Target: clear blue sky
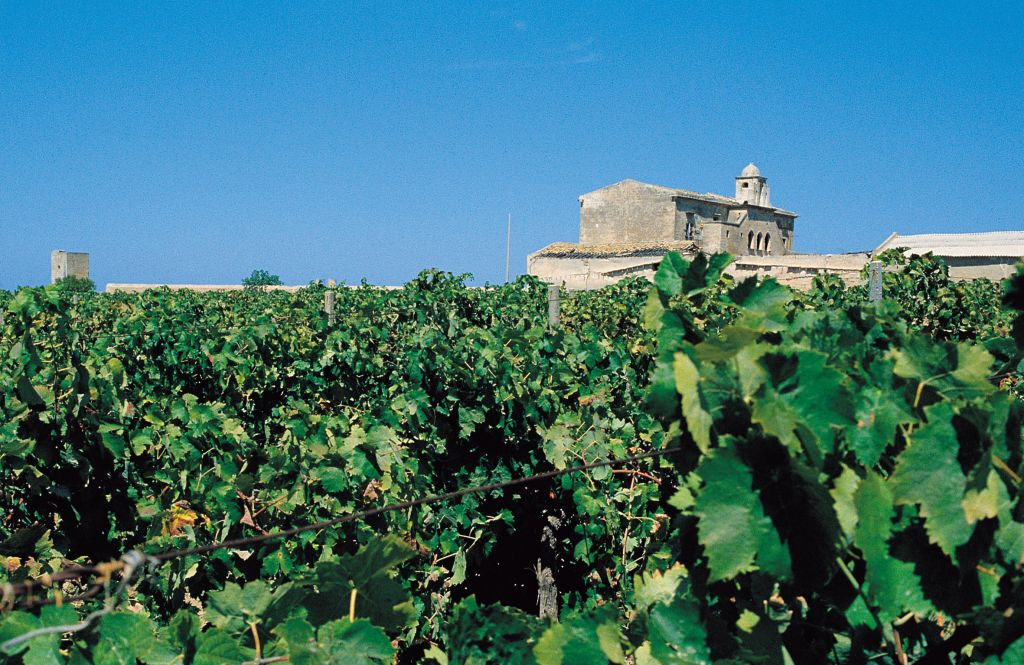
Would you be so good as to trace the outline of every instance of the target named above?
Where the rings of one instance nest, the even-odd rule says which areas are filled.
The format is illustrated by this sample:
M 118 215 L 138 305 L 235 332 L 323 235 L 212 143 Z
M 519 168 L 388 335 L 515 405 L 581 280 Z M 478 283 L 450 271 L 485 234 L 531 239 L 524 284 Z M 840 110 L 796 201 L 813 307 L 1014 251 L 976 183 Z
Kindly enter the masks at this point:
M 401 284 L 427 266 L 475 273 L 478 282 L 501 280 L 504 270 L 506 213 L 513 214 L 512 271 L 523 272 L 527 253 L 554 241 L 578 239 L 578 194 L 627 178 L 730 195 L 741 167 L 754 160 L 772 185 L 772 202 L 798 212 L 795 247 L 799 251 L 846 251 L 873 247 L 891 232 L 1007 230 L 1024 226 L 1024 2 L 767 3 L 322 3 L 37 3 L 3 1 L 0 12 L 0 288 L 46 282 L 51 249 L 90 251 L 95 281 L 236 283 L 254 268 L 265 268 L 293 284 L 320 277 Z

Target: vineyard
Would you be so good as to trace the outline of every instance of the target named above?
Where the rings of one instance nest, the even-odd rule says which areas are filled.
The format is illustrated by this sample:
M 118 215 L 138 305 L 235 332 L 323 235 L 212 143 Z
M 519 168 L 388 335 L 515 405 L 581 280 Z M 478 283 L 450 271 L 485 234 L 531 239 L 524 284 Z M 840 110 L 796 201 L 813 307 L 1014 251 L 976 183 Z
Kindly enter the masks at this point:
M 723 272 L 731 257 L 665 258 L 653 283 L 631 279 L 599 291 L 563 294 L 559 325 L 548 322 L 548 285 L 526 276 L 502 287 L 466 288 L 466 277 L 429 270 L 397 290 L 337 288 L 334 326 L 323 311 L 324 286 L 284 292 L 94 294 L 45 287 L 0 293 L 0 661 L 28 665 L 211 665 L 249 663 L 625 664 L 1024 663 L 1024 408 L 1019 398 L 1024 364 L 1024 270 L 1006 284 L 953 282 L 939 260 L 887 253 L 883 302 L 869 302 L 866 289 L 820 275 L 809 292 L 795 292 L 769 279 L 735 282 Z

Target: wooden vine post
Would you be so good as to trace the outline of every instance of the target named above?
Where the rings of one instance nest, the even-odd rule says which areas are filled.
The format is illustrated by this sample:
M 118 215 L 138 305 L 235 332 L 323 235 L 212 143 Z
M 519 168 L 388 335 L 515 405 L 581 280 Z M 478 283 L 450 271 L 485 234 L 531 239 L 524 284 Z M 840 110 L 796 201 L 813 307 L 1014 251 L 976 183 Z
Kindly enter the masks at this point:
M 324 297 L 324 310 L 328 318 L 328 326 L 333 327 L 336 321 L 335 310 L 335 296 L 336 298 L 335 288 L 336 284 L 334 279 L 328 279 L 327 286 Z
M 551 283 L 548 287 L 548 311 L 549 327 L 553 329 L 558 328 L 560 324 L 560 286 Z
M 869 265 L 869 277 L 868 282 L 869 300 L 873 302 L 879 302 L 882 298 L 882 265 L 880 261 L 871 261 Z

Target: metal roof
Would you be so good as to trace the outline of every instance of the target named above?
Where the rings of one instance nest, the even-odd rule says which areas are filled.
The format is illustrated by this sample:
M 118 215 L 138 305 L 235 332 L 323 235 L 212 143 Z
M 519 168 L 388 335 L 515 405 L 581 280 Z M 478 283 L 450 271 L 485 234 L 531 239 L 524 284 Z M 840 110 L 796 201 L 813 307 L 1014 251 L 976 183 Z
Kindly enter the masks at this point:
M 997 232 L 901 235 L 894 232 L 874 250 L 873 256 L 887 249 L 902 247 L 907 249 L 906 254 L 924 254 L 930 252 L 938 256 L 953 257 L 1010 257 L 1017 258 L 1024 257 L 1024 231 L 1004 231 Z

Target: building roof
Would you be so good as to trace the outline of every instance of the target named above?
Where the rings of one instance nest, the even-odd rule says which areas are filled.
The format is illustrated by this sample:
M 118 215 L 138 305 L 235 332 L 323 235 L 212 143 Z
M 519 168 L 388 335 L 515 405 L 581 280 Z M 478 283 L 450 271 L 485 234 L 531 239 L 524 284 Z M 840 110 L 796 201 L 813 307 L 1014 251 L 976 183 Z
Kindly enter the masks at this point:
M 1017 258 L 1024 257 L 1024 231 L 1003 231 L 997 232 L 902 235 L 894 232 L 874 250 L 873 255 L 892 248 L 906 248 L 906 255 L 932 253 L 938 256 L 953 257 L 1010 257 Z
M 596 192 L 626 184 L 639 185 L 654 189 L 662 190 L 671 196 L 719 204 L 727 206 L 740 208 L 753 207 L 764 207 L 783 215 L 797 217 L 797 213 L 770 206 L 759 206 L 755 204 L 742 202 L 732 197 L 711 193 L 700 193 L 685 189 L 673 188 L 641 182 L 634 179 L 626 179 L 619 182 L 582 195 L 578 198 L 582 199 Z
M 741 174 L 741 177 L 760 177 L 761 175 L 760 171 L 752 161 L 744 168 Z
M 676 252 L 685 253 L 698 251 L 697 245 L 691 241 L 682 242 L 641 242 L 586 245 L 566 242 L 558 242 L 548 245 L 530 256 L 564 257 L 593 258 L 639 256 L 661 256 L 669 252 Z

